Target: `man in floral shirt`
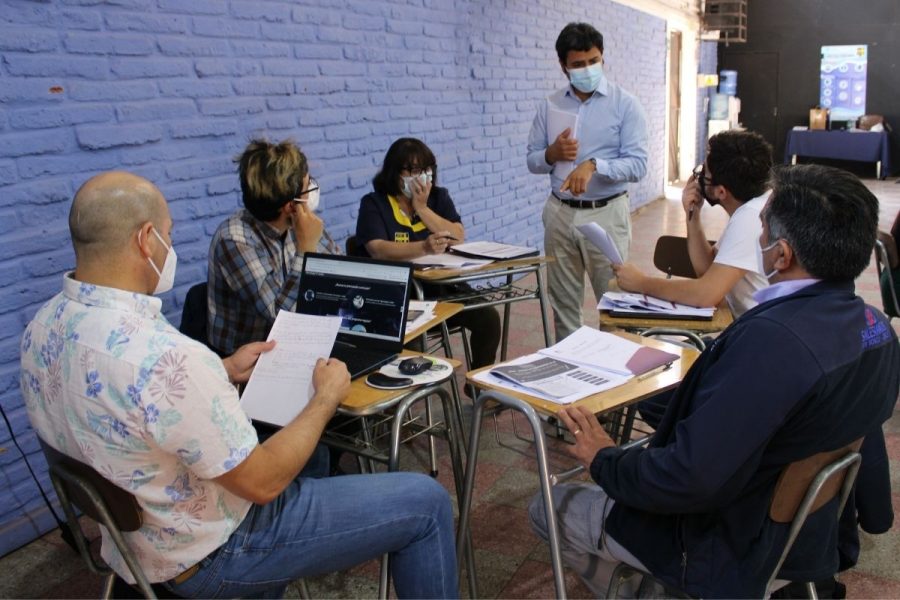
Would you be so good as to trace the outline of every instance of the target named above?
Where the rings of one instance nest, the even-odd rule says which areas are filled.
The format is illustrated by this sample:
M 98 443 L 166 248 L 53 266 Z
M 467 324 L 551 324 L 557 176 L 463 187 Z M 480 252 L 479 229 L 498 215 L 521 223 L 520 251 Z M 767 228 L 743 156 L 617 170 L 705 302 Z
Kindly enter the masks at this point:
M 297 477 L 314 450 L 324 426 L 349 391 L 349 374 L 341 361 L 320 359 L 314 373 L 315 396 L 295 420 L 260 445 L 231 382 L 246 381 L 259 355 L 276 342 L 248 344 L 223 361 L 202 344 L 180 334 L 161 314 L 161 301 L 151 295 L 171 289 L 177 258 L 171 242 L 172 221 L 164 197 L 150 182 L 125 172 L 110 172 L 89 179 L 76 194 L 69 219 L 77 270 L 64 276 L 63 291 L 41 308 L 26 330 L 21 345 L 21 384 L 29 417 L 40 437 L 54 448 L 93 467 L 112 482 L 134 494 L 142 509 L 143 527 L 125 536 L 151 582 L 162 582 L 178 596 L 227 597 L 280 594 L 292 579 L 343 569 L 386 552 L 394 553 L 394 579 L 399 597 L 451 597 L 457 595 L 451 509 L 446 492 L 429 477 L 413 474 L 364 475 L 322 479 Z M 104 530 L 102 556 L 125 580 L 134 581 Z

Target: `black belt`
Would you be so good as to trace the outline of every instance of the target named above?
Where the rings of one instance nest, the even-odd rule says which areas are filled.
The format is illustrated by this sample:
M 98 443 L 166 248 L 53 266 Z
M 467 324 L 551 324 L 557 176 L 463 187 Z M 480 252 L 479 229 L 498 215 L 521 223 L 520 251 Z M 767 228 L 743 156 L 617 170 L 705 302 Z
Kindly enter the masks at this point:
M 595 200 L 580 200 L 564 198 L 559 197 L 555 192 L 551 191 L 551 194 L 562 203 L 573 208 L 580 209 L 592 209 L 605 207 L 610 202 L 627 194 L 627 192 L 623 191 L 607 197 Z

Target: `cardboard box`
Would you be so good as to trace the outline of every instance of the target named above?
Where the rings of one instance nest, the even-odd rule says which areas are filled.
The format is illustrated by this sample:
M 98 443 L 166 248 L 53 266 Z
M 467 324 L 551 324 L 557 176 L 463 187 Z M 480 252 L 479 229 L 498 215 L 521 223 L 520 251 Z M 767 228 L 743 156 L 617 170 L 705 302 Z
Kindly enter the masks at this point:
M 814 108 L 809 110 L 809 130 L 824 130 L 827 128 L 828 114 L 828 110 L 823 108 Z

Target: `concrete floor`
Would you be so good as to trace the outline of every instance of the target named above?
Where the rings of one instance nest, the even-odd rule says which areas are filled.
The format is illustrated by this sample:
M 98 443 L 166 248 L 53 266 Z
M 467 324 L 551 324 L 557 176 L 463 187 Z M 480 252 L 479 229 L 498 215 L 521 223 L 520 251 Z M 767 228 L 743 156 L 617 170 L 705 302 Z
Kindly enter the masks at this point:
M 547 547 L 530 532 L 524 507 L 537 489 L 536 470 L 529 443 L 516 438 L 511 415 L 505 413 L 498 418 L 499 443 L 489 422 L 483 429 L 472 525 L 481 597 L 544 598 L 555 595 Z M 0 559 L 0 598 L 95 598 L 100 591 L 100 580 L 86 571 L 78 557 L 61 541 L 58 532 L 53 532 Z M 879 536 L 862 535 L 862 553 L 858 567 L 840 576 L 851 598 L 900 598 L 900 570 L 896 567 L 900 548 L 900 524 L 895 524 L 891 531 Z M 684 235 L 684 216 L 678 200 L 655 200 L 632 216 L 634 236 L 630 259 L 652 273 L 652 248 L 658 236 L 665 233 Z M 371 561 L 350 570 L 309 581 L 313 597 L 374 597 L 377 586 L 377 562 Z M 514 304 L 509 357 L 519 356 L 544 346 L 535 302 Z M 889 229 L 900 207 L 900 186 L 893 181 L 866 181 L 881 201 L 881 229 Z M 893 489 L 900 490 L 900 417 L 897 412 L 885 426 Z M 427 455 L 424 444 L 416 443 L 402 454 L 402 469 L 427 471 Z M 857 283 L 858 292 L 872 304 L 881 306 L 873 262 Z M 726 223 L 725 211 L 705 209 L 702 213 L 710 238 L 717 237 Z M 452 492 L 451 474 L 444 444 L 438 443 L 440 454 L 439 480 Z M 551 444 L 551 468 L 559 471 L 574 464 L 559 451 L 559 444 Z M 588 590 L 571 574 L 567 578 L 569 595 L 574 598 L 589 598 Z M 597 325 L 594 298 L 585 297 L 586 324 Z M 900 493 L 893 493 L 895 511 L 900 509 Z M 343 464 L 350 471 L 356 464 L 348 456 Z M 526 424 L 519 417 L 518 431 L 524 431 Z M 297 589 L 289 588 L 288 597 L 297 597 Z M 900 322 L 894 322 L 895 329 L 900 331 Z

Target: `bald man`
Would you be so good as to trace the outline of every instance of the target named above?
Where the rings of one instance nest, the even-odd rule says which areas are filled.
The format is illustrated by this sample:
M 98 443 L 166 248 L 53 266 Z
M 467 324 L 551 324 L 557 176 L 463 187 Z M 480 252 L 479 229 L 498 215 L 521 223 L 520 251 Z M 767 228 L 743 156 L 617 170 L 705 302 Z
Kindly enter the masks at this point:
M 427 475 L 397 473 L 314 479 L 299 474 L 311 456 L 324 427 L 350 389 L 347 369 L 340 361 L 320 359 L 313 375 L 315 395 L 295 420 L 261 444 L 240 406 L 234 383 L 247 380 L 260 353 L 270 350 L 276 342 L 247 344 L 222 361 L 204 345 L 179 333 L 161 314 L 161 301 L 151 295 L 171 288 L 177 260 L 172 244 L 172 222 L 165 199 L 151 182 L 126 172 L 108 172 L 89 179 L 76 194 L 69 220 L 77 268 L 63 277 L 63 291 L 41 308 L 26 330 L 21 344 L 21 385 L 29 417 L 42 441 L 91 467 L 135 496 L 143 511 L 142 529 L 125 535 L 148 579 L 181 597 L 240 597 L 281 594 L 292 580 L 345 568 L 387 552 L 394 553 L 393 578 L 399 597 L 453 597 L 457 595 L 452 513 L 446 491 Z M 101 555 L 119 575 L 132 584 L 134 579 L 104 530 Z

